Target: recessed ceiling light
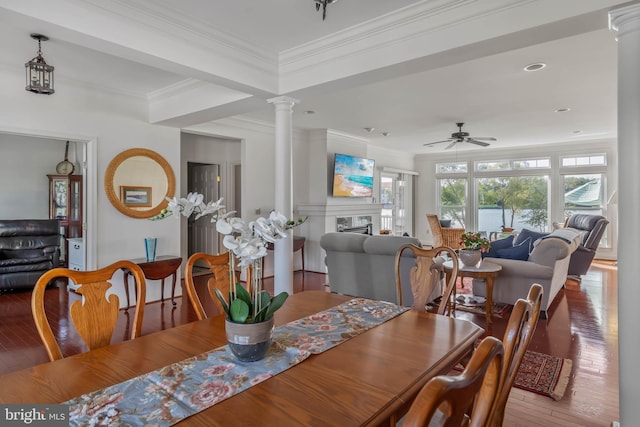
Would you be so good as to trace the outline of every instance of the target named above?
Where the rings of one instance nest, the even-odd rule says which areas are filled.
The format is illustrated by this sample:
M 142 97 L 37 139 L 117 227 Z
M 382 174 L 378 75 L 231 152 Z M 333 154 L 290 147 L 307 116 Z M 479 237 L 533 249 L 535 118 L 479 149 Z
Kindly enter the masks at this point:
M 362 128 L 367 132 L 370 133 L 374 131 L 376 129 L 372 127 L 364 127 L 366 128 Z
M 533 63 L 524 67 L 524 71 L 528 71 L 528 72 L 541 70 L 542 69 L 546 67 L 546 64 L 544 63 Z
M 555 112 L 558 113 L 567 112 L 571 110 L 570 108 L 558 108 L 560 109 L 556 109 Z
M 305 113 L 303 114 L 307 115 L 311 115 L 317 113 L 313 110 L 307 110 L 303 112 Z

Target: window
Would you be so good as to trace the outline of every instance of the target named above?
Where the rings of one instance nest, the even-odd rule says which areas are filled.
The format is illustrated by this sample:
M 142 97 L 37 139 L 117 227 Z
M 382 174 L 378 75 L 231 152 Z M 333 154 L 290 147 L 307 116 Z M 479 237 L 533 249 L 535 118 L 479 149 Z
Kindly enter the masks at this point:
M 438 180 L 440 199 L 440 204 L 439 219 L 452 219 L 451 227 L 458 228 L 465 228 L 466 221 L 465 217 L 467 196 L 467 178 L 447 178 Z
M 490 161 L 476 162 L 475 170 L 479 172 L 502 171 L 530 169 L 550 169 L 550 158 L 539 158 L 537 159 L 522 159 L 514 160 Z
M 440 163 L 436 165 L 436 173 L 438 174 L 467 173 L 467 162 L 456 162 L 454 163 Z
M 476 180 L 477 185 L 478 203 L 477 218 L 478 230 L 488 232 L 500 230 L 502 226 L 517 229 L 526 228 L 541 231 L 547 230 L 548 218 L 548 176 L 530 176 L 528 177 L 510 177 L 480 178 Z
M 592 154 L 594 155 L 573 156 L 561 157 L 561 163 L 562 167 L 568 167 L 591 166 L 602 166 L 606 165 L 606 156 L 603 154 Z
M 603 183 L 603 174 L 577 174 L 575 175 L 563 175 L 564 185 L 564 208 L 565 218 L 575 213 L 585 213 L 595 215 L 602 215 L 602 207 L 604 206 Z

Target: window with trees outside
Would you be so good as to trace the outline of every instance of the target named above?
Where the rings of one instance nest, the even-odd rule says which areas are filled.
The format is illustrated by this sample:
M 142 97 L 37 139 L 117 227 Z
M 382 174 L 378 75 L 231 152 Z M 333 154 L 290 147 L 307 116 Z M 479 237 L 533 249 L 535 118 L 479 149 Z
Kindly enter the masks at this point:
M 466 228 L 467 186 L 467 181 L 466 177 L 467 171 L 467 162 L 456 162 L 454 163 L 440 163 L 436 165 L 437 173 L 443 177 L 438 179 L 439 205 L 439 219 L 450 219 L 452 228 Z
M 518 230 L 524 228 L 540 231 L 546 231 L 548 222 L 548 176 L 525 176 L 522 177 L 477 178 L 478 210 L 478 229 L 489 232 L 501 230 L 502 226 Z
M 476 183 L 477 189 L 477 221 L 478 229 L 488 232 L 497 231 L 505 227 L 518 230 L 525 228 L 540 231 L 544 231 L 548 229 L 549 207 L 548 199 L 550 158 L 535 158 L 533 159 L 518 159 L 495 161 L 476 162 L 475 169 L 477 173 Z M 485 177 L 480 175 L 491 175 Z
M 583 213 L 607 216 L 615 212 L 616 202 L 615 194 L 607 194 L 607 157 L 605 153 L 561 155 L 552 153 L 548 156 L 524 158 L 448 162 L 436 163 L 435 174 L 437 185 L 437 209 L 441 218 L 452 219 L 452 226 L 463 227 L 468 230 L 478 231 L 488 236 L 504 227 L 520 230 L 524 228 L 539 231 L 551 231 L 553 223 L 561 223 L 572 214 Z M 609 229 L 601 241 L 601 245 L 608 247 L 611 237 Z

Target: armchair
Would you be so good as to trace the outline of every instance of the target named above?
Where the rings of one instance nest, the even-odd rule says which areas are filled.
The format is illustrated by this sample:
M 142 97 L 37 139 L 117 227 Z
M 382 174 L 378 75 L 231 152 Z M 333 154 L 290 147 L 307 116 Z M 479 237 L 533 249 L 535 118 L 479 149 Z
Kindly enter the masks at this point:
M 433 247 L 446 246 L 455 250 L 460 248 L 461 246 L 460 242 L 461 236 L 466 230 L 462 228 L 452 228 L 442 227 L 437 215 L 433 214 L 426 214 L 427 220 L 434 238 Z
M 587 273 L 591 263 L 594 258 L 600 241 L 609 222 L 605 217 L 598 215 L 578 214 L 574 214 L 567 219 L 565 228 L 573 229 L 579 233 L 582 238 L 578 247 L 571 257 L 568 271 L 568 275 L 573 276 L 580 276 Z

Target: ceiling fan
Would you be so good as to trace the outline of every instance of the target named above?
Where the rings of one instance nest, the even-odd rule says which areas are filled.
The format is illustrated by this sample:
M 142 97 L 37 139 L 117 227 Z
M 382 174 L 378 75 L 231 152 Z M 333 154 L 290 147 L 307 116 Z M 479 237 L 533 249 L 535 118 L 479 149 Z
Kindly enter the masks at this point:
M 485 147 L 490 145 L 489 143 L 483 141 L 496 141 L 496 138 L 492 137 L 470 137 L 470 133 L 462 131 L 462 127 L 465 123 L 459 122 L 455 124 L 459 127 L 458 132 L 452 133 L 450 138 L 445 140 L 422 144 L 425 146 L 433 146 L 433 145 L 445 142 L 451 142 L 445 149 L 449 149 L 456 145 L 456 144 L 465 142 Z

